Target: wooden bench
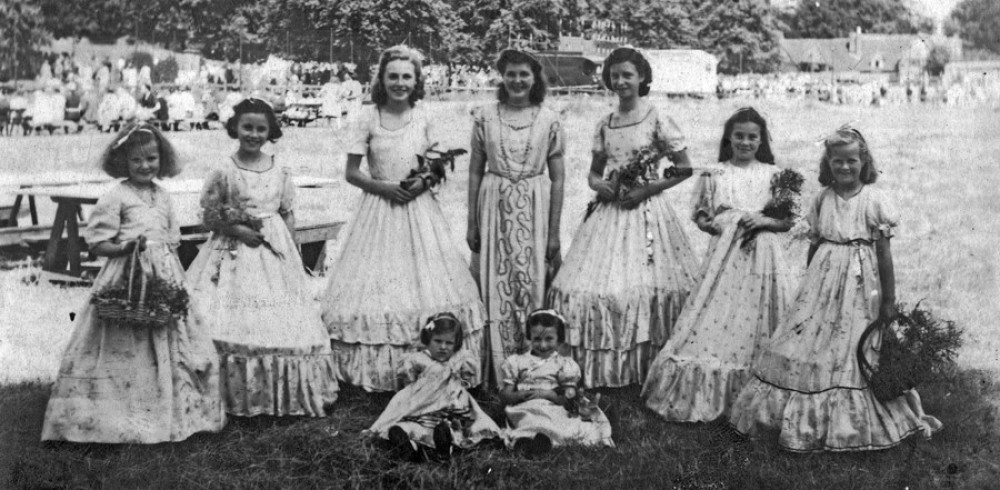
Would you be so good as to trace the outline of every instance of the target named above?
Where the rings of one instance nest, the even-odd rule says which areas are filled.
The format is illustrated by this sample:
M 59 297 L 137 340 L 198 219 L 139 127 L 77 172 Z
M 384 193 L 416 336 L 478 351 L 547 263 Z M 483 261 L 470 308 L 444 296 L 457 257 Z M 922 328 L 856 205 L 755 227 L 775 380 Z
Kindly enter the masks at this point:
M 325 245 L 327 241 L 336 239 L 344 222 L 339 220 L 334 222 L 310 223 L 297 223 L 294 239 L 300 246 L 303 263 L 310 271 L 321 271 L 326 257 L 325 252 Z M 182 228 L 181 244 L 178 250 L 178 255 L 184 268 L 187 269 L 198 253 L 200 245 L 207 241 L 211 237 L 211 232 L 199 225 L 195 226 Z

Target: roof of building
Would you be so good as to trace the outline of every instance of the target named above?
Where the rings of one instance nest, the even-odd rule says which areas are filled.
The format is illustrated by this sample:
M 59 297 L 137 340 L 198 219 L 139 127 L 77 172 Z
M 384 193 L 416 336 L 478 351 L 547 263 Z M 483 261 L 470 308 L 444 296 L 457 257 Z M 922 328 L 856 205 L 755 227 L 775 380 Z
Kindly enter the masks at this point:
M 784 39 L 782 43 L 782 55 L 785 61 L 792 64 L 809 63 L 821 64 L 836 71 L 887 72 L 895 71 L 902 60 L 924 61 L 933 45 L 942 43 L 942 40 L 934 39 L 930 35 L 918 34 L 913 35 L 852 33 L 850 37 L 829 39 Z M 946 38 L 945 43 L 954 43 L 950 38 Z

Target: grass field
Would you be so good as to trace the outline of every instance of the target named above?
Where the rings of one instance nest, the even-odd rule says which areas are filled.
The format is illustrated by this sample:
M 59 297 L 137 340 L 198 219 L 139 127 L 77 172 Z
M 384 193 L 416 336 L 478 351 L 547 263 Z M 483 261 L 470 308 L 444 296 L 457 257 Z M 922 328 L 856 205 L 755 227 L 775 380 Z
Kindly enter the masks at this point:
M 201 436 L 180 444 L 146 447 L 39 446 L 37 441 L 48 388 L 72 326 L 68 316 L 85 298 L 86 290 L 31 283 L 34 266 L 11 264 L 0 275 L 0 386 L 0 483 L 10 474 L 10 486 L 28 488 L 156 488 L 500 487 L 521 488 L 629 486 L 667 488 L 992 488 L 1000 475 L 1000 436 L 994 403 L 1000 396 L 996 378 L 1000 363 L 999 251 L 993 242 L 1000 234 L 1000 170 L 996 165 L 1000 149 L 1000 113 L 986 109 L 915 106 L 885 108 L 832 106 L 808 101 L 656 101 L 688 135 L 690 156 L 696 165 L 715 161 L 722 124 L 735 108 L 753 103 L 769 120 L 779 165 L 798 169 L 807 176 L 806 196 L 815 193 L 820 147 L 815 140 L 851 120 L 867 137 L 881 173 L 879 185 L 896 198 L 903 223 L 893 243 L 899 299 L 911 303 L 921 300 L 941 317 L 954 320 L 967 331 L 958 364 L 963 369 L 922 390 L 929 412 L 939 415 L 947 427 L 930 442 L 908 442 L 899 448 L 872 454 L 799 456 L 782 453 L 767 443 L 738 441 L 720 427 L 667 424 L 647 415 L 633 390 L 611 393 L 622 402 L 627 424 L 614 451 L 564 450 L 537 461 L 526 461 L 501 451 L 487 450 L 460 457 L 450 465 L 395 465 L 381 452 L 361 443 L 356 434 L 373 421 L 386 400 L 347 390 L 329 418 L 315 421 L 240 420 L 233 423 L 220 435 Z M 110 136 L 88 134 L 0 139 L 0 172 L 96 171 L 95 159 Z M 552 104 L 564 112 L 567 136 L 567 196 L 563 218 L 563 248 L 568 249 L 590 195 L 585 182 L 593 126 L 614 101 L 596 97 L 552 100 Z M 343 171 L 342 133 L 329 128 L 291 128 L 272 150 L 280 161 L 302 174 L 340 178 Z M 185 177 L 200 177 L 236 148 L 222 131 L 169 134 L 186 163 Z M 301 219 L 320 219 L 331 211 L 352 212 L 360 192 L 343 183 L 335 188 L 302 191 L 297 211 Z M 444 147 L 467 147 L 470 131 L 468 109 L 478 102 L 430 103 Z M 438 195 L 458 246 L 464 246 L 466 159 L 460 159 L 458 169 Z M 792 232 L 788 241 L 788 261 L 800 271 L 804 264 L 804 242 Z M 679 216 L 688 215 L 691 183 L 669 190 Z M 708 240 L 686 219 L 683 224 L 700 256 Z M 49 220 L 55 208 L 42 204 L 41 216 Z M 185 212 L 193 212 L 193 203 L 180 203 Z M 321 292 L 324 279 L 315 279 L 315 290 Z

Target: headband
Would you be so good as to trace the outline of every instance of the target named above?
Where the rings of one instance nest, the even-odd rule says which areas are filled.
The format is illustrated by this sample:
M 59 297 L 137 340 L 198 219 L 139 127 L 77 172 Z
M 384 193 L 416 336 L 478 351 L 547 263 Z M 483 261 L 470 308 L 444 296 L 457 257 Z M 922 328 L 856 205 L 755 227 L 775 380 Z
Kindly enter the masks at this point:
M 422 328 L 422 330 L 428 331 L 433 329 L 437 320 L 444 318 L 450 318 L 454 320 L 458 323 L 461 323 L 453 314 L 446 312 L 442 313 L 438 313 L 432 316 L 428 321 Z
M 568 323 L 565 318 L 556 310 L 551 308 L 549 309 L 539 309 L 532 312 L 528 315 L 528 319 L 529 323 L 534 316 L 544 314 L 549 315 L 555 317 L 561 321 L 564 325 Z
M 146 132 L 151 134 L 155 134 L 147 123 L 135 124 L 127 133 L 126 133 L 112 144 L 111 149 L 117 149 L 123 145 L 134 133 L 139 132 Z
M 858 129 L 854 128 L 852 125 L 859 121 L 855 120 L 844 124 L 831 133 L 817 138 L 815 145 L 825 144 L 832 139 L 843 133 L 852 133 L 858 137 L 862 144 L 867 144 L 865 139 Z

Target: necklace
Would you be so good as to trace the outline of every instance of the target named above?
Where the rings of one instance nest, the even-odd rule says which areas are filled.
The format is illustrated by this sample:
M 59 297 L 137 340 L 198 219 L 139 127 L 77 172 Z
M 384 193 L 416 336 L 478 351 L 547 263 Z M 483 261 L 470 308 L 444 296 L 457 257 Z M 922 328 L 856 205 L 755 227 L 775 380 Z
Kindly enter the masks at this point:
M 528 157 L 531 151 L 531 137 L 535 123 L 540 109 L 537 106 L 532 109 L 529 123 L 522 125 L 511 124 L 504 120 L 501 108 L 501 104 L 497 104 L 497 111 L 498 117 L 501 124 L 500 133 L 500 147 L 501 159 L 504 167 L 502 168 L 511 180 L 518 181 L 525 177 L 531 172 L 531 168 L 525 169 Z M 528 129 L 527 136 L 523 152 L 520 156 L 520 162 L 514 161 L 514 157 L 517 148 L 512 148 L 512 132 L 519 132 L 525 129 Z M 513 167 L 512 162 L 519 164 L 521 169 L 515 172 Z

